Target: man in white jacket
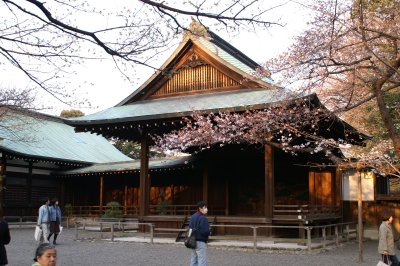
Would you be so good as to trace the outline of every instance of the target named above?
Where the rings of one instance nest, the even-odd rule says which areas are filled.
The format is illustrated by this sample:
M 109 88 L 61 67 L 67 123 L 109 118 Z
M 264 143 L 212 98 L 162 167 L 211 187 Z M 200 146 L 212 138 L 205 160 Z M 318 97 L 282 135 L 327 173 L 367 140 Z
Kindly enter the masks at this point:
M 48 243 L 48 235 L 50 220 L 50 213 L 49 202 L 50 202 L 49 198 L 47 198 L 43 200 L 44 204 L 39 208 L 38 214 L 39 216 L 38 217 L 37 226 L 39 226 L 40 227 L 42 231 L 42 235 L 40 239 L 40 242 Z

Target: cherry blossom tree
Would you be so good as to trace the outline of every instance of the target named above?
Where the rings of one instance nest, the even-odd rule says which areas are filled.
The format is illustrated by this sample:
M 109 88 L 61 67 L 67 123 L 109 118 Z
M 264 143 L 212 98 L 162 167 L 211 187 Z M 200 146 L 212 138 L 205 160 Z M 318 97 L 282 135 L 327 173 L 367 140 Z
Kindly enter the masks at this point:
M 379 115 L 381 128 L 385 136 L 390 142 L 375 141 L 380 144 L 362 155 L 360 159 L 371 162 L 379 158 L 394 166 L 400 157 L 400 75 L 399 71 L 400 63 L 399 47 L 400 19 L 400 2 L 392 0 L 315 0 L 310 8 L 314 10 L 314 17 L 309 24 L 309 28 L 297 38 L 289 50 L 266 63 L 271 73 L 279 76 L 283 86 L 295 85 L 302 90 L 317 92 L 323 103 L 333 111 L 339 114 L 353 110 L 352 116 L 360 120 L 367 110 L 376 110 Z M 365 132 L 373 134 L 378 123 L 368 125 Z
M 307 98 L 294 100 L 287 101 L 258 110 L 250 110 L 240 113 L 222 113 L 205 115 L 200 113 L 194 113 L 192 117 L 185 118 L 185 127 L 160 136 L 152 136 L 156 143 L 162 150 L 184 151 L 193 150 L 200 151 L 216 145 L 239 144 L 251 145 L 264 144 L 269 144 L 290 153 L 295 154 L 306 152 L 311 154 L 316 153 L 322 154 L 331 160 L 334 165 L 340 164 L 343 160 L 338 147 L 361 141 L 358 135 L 355 139 L 351 127 L 342 137 L 330 131 L 329 125 L 335 121 L 340 122 L 331 112 L 322 106 L 316 106 Z
M 400 144 L 400 56 L 399 52 L 400 36 L 400 2 L 395 0 L 314 0 L 311 7 L 315 12 L 307 30 L 296 39 L 292 47 L 285 53 L 267 63 L 272 73 L 279 74 L 286 86 L 295 83 L 301 90 L 318 92 L 322 100 L 330 109 L 339 114 L 350 111 L 353 116 L 360 118 L 369 107 L 379 113 L 379 123 L 369 124 L 368 131 L 374 133 L 375 128 L 381 125 L 385 135 L 383 141 L 379 136 L 369 150 L 356 154 L 359 160 L 355 166 L 359 172 L 367 166 L 377 167 L 384 172 L 399 174 Z M 359 231 L 362 227 L 362 193 L 361 174 L 359 178 L 358 207 L 358 213 Z M 363 261 L 362 233 L 359 233 L 359 261 Z
M 369 102 L 358 107 L 343 114 L 344 119 L 361 131 L 366 132 L 372 137 L 369 141 L 367 141 L 365 146 L 354 146 L 348 147 L 345 151 L 347 156 L 350 157 L 356 158 L 366 167 L 372 167 L 379 170 L 380 173 L 384 175 L 389 174 L 396 177 L 400 177 L 400 169 L 398 165 L 398 160 L 395 154 L 392 141 L 388 137 L 387 131 L 383 123 L 380 115 L 375 103 L 372 101 Z

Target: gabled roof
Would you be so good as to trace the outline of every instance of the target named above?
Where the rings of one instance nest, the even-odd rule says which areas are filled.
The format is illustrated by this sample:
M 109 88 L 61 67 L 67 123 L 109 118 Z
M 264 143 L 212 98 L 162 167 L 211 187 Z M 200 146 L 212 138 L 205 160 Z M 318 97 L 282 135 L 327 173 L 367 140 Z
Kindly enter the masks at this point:
M 76 133 L 72 127 L 64 123 L 64 119 L 35 112 L 23 110 L 9 110 L 2 115 L 0 122 L 0 151 L 6 152 L 18 156 L 39 159 L 55 160 L 76 162 L 89 163 L 98 163 L 107 162 L 126 161 L 131 159 L 119 151 L 104 137 L 88 133 Z
M 178 47 L 160 68 L 160 70 L 153 74 L 143 85 L 114 107 L 86 116 L 70 119 L 68 123 L 73 126 L 94 125 L 105 125 L 123 122 L 137 122 L 155 119 L 172 118 L 179 118 L 183 116 L 190 115 L 193 111 L 204 112 L 234 111 L 252 108 L 256 105 L 266 105 L 287 99 L 285 90 L 276 86 L 268 79 L 263 80 L 257 79 L 252 76 L 260 66 L 254 61 L 214 33 L 206 29 L 198 23 L 193 22 L 190 27 L 190 32 L 186 33 L 184 38 Z M 196 54 L 196 60 L 210 66 L 221 75 L 223 79 L 230 79 L 228 83 L 234 85 L 218 90 L 198 90 L 193 92 L 164 95 L 154 97 L 156 90 L 178 75 L 184 66 L 185 60 L 190 60 L 192 54 Z M 203 74 L 211 69 L 200 69 Z M 189 68 L 194 71 L 197 65 Z M 175 83 L 171 85 L 177 87 Z
M 261 66 L 213 32 L 206 30 L 195 22 L 190 25 L 191 32 L 186 33 L 184 38 L 176 49 L 160 68 L 160 71 L 156 71 L 153 75 L 136 90 L 115 106 L 120 106 L 132 103 L 139 100 L 143 100 L 143 96 L 146 95 L 149 90 L 153 89 L 168 80 L 175 72 L 180 60 L 186 56 L 193 47 L 202 54 L 206 54 L 201 59 L 212 65 L 218 66 L 219 70 L 227 72 L 226 74 L 234 79 L 238 82 L 242 82 L 246 78 L 257 87 L 267 89 L 277 88 L 269 78 L 259 79 L 255 78 L 254 75 L 259 67 Z M 208 56 L 208 62 L 206 58 Z M 235 76 L 232 76 L 233 72 Z

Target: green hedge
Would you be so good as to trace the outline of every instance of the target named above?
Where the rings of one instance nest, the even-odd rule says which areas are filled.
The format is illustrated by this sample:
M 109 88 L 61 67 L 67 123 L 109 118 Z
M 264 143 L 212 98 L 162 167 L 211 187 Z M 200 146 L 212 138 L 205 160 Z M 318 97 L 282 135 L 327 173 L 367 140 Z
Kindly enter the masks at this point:
M 122 210 L 121 209 L 121 205 L 117 202 L 113 201 L 106 204 L 107 207 L 104 214 L 103 213 L 102 218 L 122 218 L 123 216 Z

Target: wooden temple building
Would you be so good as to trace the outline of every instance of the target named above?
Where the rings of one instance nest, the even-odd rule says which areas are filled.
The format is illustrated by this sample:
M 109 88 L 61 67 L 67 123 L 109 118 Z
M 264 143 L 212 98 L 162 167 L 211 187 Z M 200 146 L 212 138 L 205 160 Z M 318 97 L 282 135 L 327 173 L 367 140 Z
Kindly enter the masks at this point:
M 137 214 L 141 221 L 162 223 L 177 227 L 190 212 L 184 211 L 201 199 L 208 202 L 209 213 L 213 222 L 227 224 L 231 223 L 262 224 L 300 224 L 337 222 L 342 220 L 341 203 L 341 173 L 334 167 L 320 169 L 307 166 L 309 162 L 323 163 L 327 160 L 324 155 L 319 154 L 294 156 L 267 145 L 238 145 L 216 146 L 191 156 L 184 169 L 177 168 L 173 171 L 163 168 L 150 173 L 148 156 L 151 134 L 162 135 L 185 125 L 184 117 L 190 117 L 194 112 L 204 114 L 223 112 L 242 112 L 246 110 L 260 110 L 270 105 L 289 100 L 287 91 L 274 85 L 273 81 L 267 78 L 261 79 L 254 78 L 254 74 L 260 66 L 217 35 L 194 23 L 174 53 L 167 59 L 158 72 L 154 73 L 144 84 L 116 106 L 94 114 L 73 119 L 68 123 L 75 127 L 77 132 L 87 132 L 120 139 L 141 142 L 140 169 L 124 168 L 120 171 L 100 171 L 96 165 L 81 169 L 63 172 L 63 176 L 86 176 L 108 182 L 108 186 L 113 186 L 115 197 L 128 208 L 132 206 L 138 206 Z M 323 138 L 350 139 L 354 143 L 362 143 L 366 137 L 334 115 L 326 124 L 321 124 L 318 134 Z M 322 107 L 315 93 L 299 97 L 315 108 Z M 101 183 L 99 187 L 106 187 L 105 183 Z M 164 208 L 153 208 L 161 204 Z
M 252 75 L 261 66 L 214 33 L 194 23 L 177 48 L 157 72 L 152 75 L 146 82 L 116 106 L 90 115 L 71 119 L 45 118 L 75 131 L 68 140 L 60 139 L 49 148 L 61 146 L 64 152 L 69 149 L 76 151 L 70 156 L 58 156 L 56 152 L 47 156 L 16 150 L 0 143 L 3 161 L 2 171 L 8 187 L 4 194 L 6 211 L 13 212 L 16 206 L 26 202 L 37 208 L 36 194 L 59 195 L 62 205 L 71 204 L 73 208 L 86 210 L 85 215 L 99 215 L 107 202 L 117 201 L 124 207 L 124 216 L 135 217 L 144 222 L 151 222 L 167 227 L 179 228 L 194 210 L 197 201 L 207 200 L 210 222 L 225 224 L 250 224 L 257 225 L 292 224 L 296 225 L 337 223 L 344 220 L 343 179 L 341 171 L 335 166 L 320 168 L 312 167 L 309 163 L 330 164 L 322 153 L 292 155 L 269 145 L 217 145 L 197 153 L 175 158 L 149 159 L 152 133 L 160 135 L 182 127 L 185 123 L 185 117 L 190 117 L 194 112 L 204 114 L 223 112 L 242 112 L 246 110 L 259 110 L 271 105 L 290 100 L 285 89 L 279 88 L 269 78 L 257 79 Z M 319 136 L 331 139 L 346 139 L 355 144 L 362 144 L 366 137 L 333 114 L 330 120 L 319 125 Z M 117 152 L 102 141 L 109 137 L 139 142 L 141 146 L 141 160 L 132 160 Z M 102 142 L 86 150 L 75 150 L 76 145 L 88 142 L 72 135 L 90 136 Z M 314 108 L 323 107 L 315 94 L 298 96 Z M 19 163 L 25 166 L 26 172 L 14 171 Z M 50 132 L 58 137 L 59 132 Z

